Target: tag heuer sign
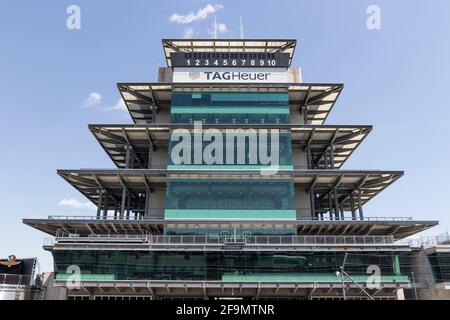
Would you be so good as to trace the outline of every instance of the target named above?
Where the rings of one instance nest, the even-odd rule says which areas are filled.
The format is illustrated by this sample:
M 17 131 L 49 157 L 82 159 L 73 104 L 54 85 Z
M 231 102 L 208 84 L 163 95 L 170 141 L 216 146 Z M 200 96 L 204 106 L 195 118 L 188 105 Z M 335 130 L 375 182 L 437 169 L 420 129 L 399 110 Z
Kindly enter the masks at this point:
M 188 83 L 193 82 L 206 83 L 210 82 L 219 83 L 288 83 L 287 69 L 283 68 L 233 68 L 235 69 L 227 68 L 174 68 L 173 77 L 173 83 Z

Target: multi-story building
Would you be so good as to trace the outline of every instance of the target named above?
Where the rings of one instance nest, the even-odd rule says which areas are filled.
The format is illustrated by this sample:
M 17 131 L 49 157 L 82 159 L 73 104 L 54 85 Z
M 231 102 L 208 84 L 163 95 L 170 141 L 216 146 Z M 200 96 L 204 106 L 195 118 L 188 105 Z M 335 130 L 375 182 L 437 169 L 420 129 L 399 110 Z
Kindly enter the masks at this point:
M 403 175 L 402 171 L 350 170 L 340 168 L 373 128 L 369 125 L 336 125 L 324 124 L 344 86 L 338 83 L 307 83 L 302 81 L 300 69 L 291 66 L 297 40 L 268 39 L 248 40 L 241 39 L 189 40 L 162 40 L 167 66 L 159 69 L 157 83 L 119 83 L 118 88 L 135 124 L 93 124 L 88 127 L 117 168 L 105 169 L 58 170 L 58 174 L 97 206 L 97 214 L 93 216 L 50 216 L 44 219 L 24 219 L 24 223 L 56 237 L 44 246 L 54 257 L 55 284 L 68 287 L 68 297 L 74 299 L 132 299 L 245 297 L 252 298 L 370 298 L 402 298 L 403 289 L 411 287 L 411 245 L 396 241 L 436 225 L 437 221 L 418 221 L 411 218 L 365 216 L 362 209 L 366 203 Z

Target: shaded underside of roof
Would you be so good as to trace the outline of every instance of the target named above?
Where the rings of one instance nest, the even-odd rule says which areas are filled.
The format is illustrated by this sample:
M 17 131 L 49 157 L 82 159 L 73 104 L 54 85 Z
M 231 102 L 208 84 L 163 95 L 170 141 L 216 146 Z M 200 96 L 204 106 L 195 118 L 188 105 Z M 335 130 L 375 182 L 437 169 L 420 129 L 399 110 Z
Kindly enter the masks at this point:
M 367 220 L 325 220 L 320 220 L 272 221 L 242 221 L 184 220 L 170 221 L 162 219 L 142 219 L 138 220 L 90 218 L 90 219 L 79 217 L 73 219 L 60 217 L 62 218 L 36 219 L 24 219 L 22 223 L 54 236 L 60 230 L 69 233 L 75 233 L 82 236 L 94 233 L 101 234 L 162 234 L 165 227 L 176 227 L 194 229 L 199 227 L 206 228 L 262 228 L 266 227 L 289 228 L 295 227 L 299 235 L 317 236 L 334 235 L 369 235 L 373 236 L 380 235 L 391 235 L 397 240 L 407 237 L 437 225 L 438 221 L 398 220 L 373 221 Z
M 249 129 L 278 129 L 282 132 L 289 132 L 293 148 L 310 149 L 313 165 L 318 168 L 325 168 L 324 154 L 328 148 L 332 148 L 335 168 L 341 168 L 344 163 L 370 132 L 372 127 L 368 126 L 298 125 L 264 125 L 202 125 L 205 130 L 209 128 L 226 129 L 230 128 Z M 151 124 L 149 125 L 89 125 L 90 129 L 105 151 L 118 168 L 125 168 L 126 154 L 126 148 L 131 147 L 135 155 L 133 168 L 147 168 L 149 149 L 155 150 L 159 148 L 167 149 L 171 131 L 178 128 L 193 129 L 193 125 L 169 124 Z
M 114 200 L 119 204 L 124 187 L 130 192 L 132 200 L 139 201 L 147 189 L 165 189 L 166 183 L 169 179 L 256 179 L 267 178 L 267 174 L 258 169 L 252 170 L 203 170 L 199 169 L 191 170 L 141 169 L 117 169 L 97 170 L 85 169 L 81 170 L 58 170 L 58 174 L 90 200 L 97 205 L 99 200 L 100 190 L 106 190 Z M 319 198 L 320 209 L 327 209 L 329 205 L 328 196 L 337 196 L 337 201 L 345 211 L 351 211 L 351 199 L 357 191 L 361 191 L 361 204 L 365 204 L 383 190 L 403 175 L 402 171 L 373 171 L 367 170 L 363 171 L 347 170 L 295 170 L 289 171 L 282 171 L 270 177 L 276 179 L 292 179 L 297 187 L 308 191 L 312 188 Z M 110 203 L 111 211 L 115 208 L 114 203 Z
M 134 122 L 139 124 L 146 123 L 153 123 L 157 112 L 162 109 L 166 109 L 170 110 L 172 95 L 172 91 L 177 91 L 228 92 L 232 91 L 241 92 L 288 92 L 289 98 L 289 104 L 292 112 L 305 112 L 308 120 L 308 124 L 317 125 L 323 124 L 333 107 L 343 89 L 343 84 L 311 84 L 307 83 L 271 84 L 251 84 L 221 83 L 185 83 L 181 84 L 163 83 L 117 83 L 118 88 L 128 110 Z

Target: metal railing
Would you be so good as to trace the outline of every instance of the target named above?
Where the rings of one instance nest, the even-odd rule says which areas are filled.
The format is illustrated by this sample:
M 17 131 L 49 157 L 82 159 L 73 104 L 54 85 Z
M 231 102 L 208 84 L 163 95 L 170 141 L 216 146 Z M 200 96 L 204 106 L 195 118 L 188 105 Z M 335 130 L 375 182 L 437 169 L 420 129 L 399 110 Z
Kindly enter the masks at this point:
M 31 283 L 32 278 L 31 276 L 16 274 L 12 274 L 0 273 L 0 285 L 30 285 Z
M 391 236 L 271 236 L 251 236 L 247 237 L 233 236 L 217 237 L 197 235 L 193 236 L 187 235 L 157 235 L 155 236 L 151 236 L 149 239 L 152 244 L 171 244 L 175 245 L 194 244 L 213 244 L 236 245 L 309 245 L 332 244 L 390 244 L 394 243 L 394 238 Z
M 450 247 L 450 235 L 447 233 L 446 233 L 436 236 L 424 237 L 408 239 L 397 241 L 397 243 L 403 244 L 407 244 L 414 248 L 424 248 L 424 249 L 432 247 L 439 245 L 449 245 Z
M 96 220 L 116 221 L 114 220 L 124 221 L 149 220 L 156 219 L 161 219 L 153 217 L 156 216 L 163 217 L 164 209 L 152 209 L 149 211 L 150 215 L 147 216 L 131 214 L 128 216 L 115 216 L 111 215 L 105 216 L 76 216 L 56 215 L 52 215 L 48 216 L 48 220 L 89 220 L 87 221 Z M 411 221 L 413 217 L 370 217 L 356 218 L 347 216 L 343 219 L 339 219 L 328 217 L 300 217 L 296 220 L 303 221 L 367 221 L 371 222 L 398 221 L 400 222 L 405 221 Z M 250 219 L 240 219 L 243 220 L 252 220 Z M 275 217 L 273 220 L 277 220 Z M 203 220 L 202 218 L 197 220 Z
M 269 235 L 251 236 L 219 236 L 197 235 L 151 235 L 147 234 L 141 235 L 126 235 L 97 234 L 88 236 L 70 235 L 62 235 L 58 236 L 54 239 L 48 238 L 44 240 L 44 245 L 67 244 L 90 244 L 106 243 L 115 244 L 122 244 L 133 243 L 146 244 L 151 246 L 158 245 L 172 245 L 176 246 L 181 245 L 241 245 L 245 246 L 250 245 L 262 246 L 309 245 L 382 245 L 386 244 L 389 245 L 395 243 L 393 236 L 295 236 L 286 236 L 282 235 L 278 236 Z

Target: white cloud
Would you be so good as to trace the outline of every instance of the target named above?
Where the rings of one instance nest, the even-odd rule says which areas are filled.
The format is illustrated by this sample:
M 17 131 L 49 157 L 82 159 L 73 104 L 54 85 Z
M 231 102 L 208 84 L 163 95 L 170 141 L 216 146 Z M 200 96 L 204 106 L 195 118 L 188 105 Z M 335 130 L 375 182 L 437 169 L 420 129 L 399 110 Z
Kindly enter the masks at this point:
M 175 13 L 170 16 L 169 20 L 170 22 L 174 22 L 178 24 L 188 24 L 196 21 L 205 19 L 210 15 L 215 13 L 219 10 L 223 8 L 223 6 L 218 4 L 210 5 L 212 4 L 208 4 L 203 8 L 199 9 L 196 13 L 192 12 L 189 13 L 185 15 L 183 15 Z
M 83 105 L 85 108 L 93 106 L 101 103 L 102 97 L 101 93 L 93 92 L 89 94 L 88 98 L 85 99 Z
M 189 27 L 184 29 L 183 38 L 188 39 L 194 38 L 193 37 L 194 33 L 194 29 L 191 27 Z
M 67 199 L 63 198 L 58 204 L 58 206 L 73 207 L 71 208 L 82 209 L 96 209 L 96 207 L 93 203 L 89 201 L 85 202 L 82 202 L 78 200 L 71 198 L 72 199 Z
M 104 110 L 110 111 L 114 110 L 127 111 L 127 108 L 125 102 L 124 103 L 123 99 L 119 99 L 115 105 L 111 107 L 108 107 Z

